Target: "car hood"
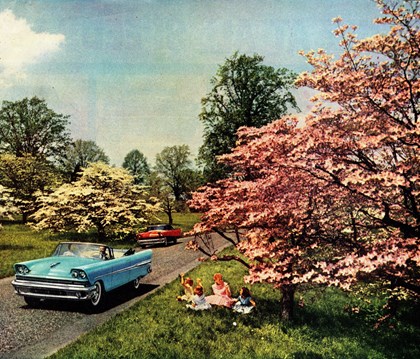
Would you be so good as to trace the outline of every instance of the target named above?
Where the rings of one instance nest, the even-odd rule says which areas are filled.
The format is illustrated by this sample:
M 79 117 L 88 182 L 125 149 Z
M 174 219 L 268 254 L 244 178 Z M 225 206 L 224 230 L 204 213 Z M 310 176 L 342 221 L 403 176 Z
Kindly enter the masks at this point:
M 41 259 L 26 262 L 18 263 L 26 265 L 30 270 L 28 275 L 33 276 L 63 278 L 69 278 L 71 269 L 94 263 L 99 260 L 94 259 L 78 257 L 54 256 Z

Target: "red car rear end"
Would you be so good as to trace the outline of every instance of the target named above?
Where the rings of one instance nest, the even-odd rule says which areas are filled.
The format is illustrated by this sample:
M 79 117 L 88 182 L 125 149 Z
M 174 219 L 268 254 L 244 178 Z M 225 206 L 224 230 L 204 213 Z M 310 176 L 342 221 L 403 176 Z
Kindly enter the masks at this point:
M 177 239 L 183 236 L 182 230 L 179 228 L 174 228 L 168 224 L 159 224 L 157 225 L 152 225 L 148 227 L 145 232 L 139 233 L 136 235 L 136 239 L 139 245 L 142 247 L 149 245 L 159 244 L 168 245 L 169 242 L 176 243 Z

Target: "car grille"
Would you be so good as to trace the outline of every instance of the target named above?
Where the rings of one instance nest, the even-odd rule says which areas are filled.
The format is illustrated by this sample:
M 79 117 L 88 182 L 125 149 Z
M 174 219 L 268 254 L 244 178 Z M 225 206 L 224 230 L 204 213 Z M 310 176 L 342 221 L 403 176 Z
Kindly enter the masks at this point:
M 85 281 L 86 282 L 79 281 L 60 279 L 40 278 L 36 277 L 32 277 L 20 275 L 16 275 L 16 279 L 18 280 L 22 280 L 32 282 L 40 282 L 47 283 L 60 284 L 77 285 L 81 285 L 87 287 L 89 286 L 89 282 Z
M 48 295 L 63 296 L 67 296 L 68 294 L 68 292 L 63 290 L 47 289 L 43 288 L 32 288 L 27 292 L 38 294 Z

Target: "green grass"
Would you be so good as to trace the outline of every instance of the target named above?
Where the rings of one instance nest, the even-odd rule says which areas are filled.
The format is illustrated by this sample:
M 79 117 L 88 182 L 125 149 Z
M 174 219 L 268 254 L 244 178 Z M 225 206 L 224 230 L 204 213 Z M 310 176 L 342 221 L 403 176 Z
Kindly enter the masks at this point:
M 394 322 L 394 328 L 373 329 L 374 322 L 366 318 L 363 307 L 357 315 L 345 309 L 357 303 L 356 299 L 338 289 L 328 288 L 308 288 L 299 292 L 297 298 L 301 297 L 305 304 L 296 308 L 294 322 L 284 324 L 279 318 L 279 291 L 268 285 L 258 284 L 251 287 L 253 295 L 257 302 L 257 308 L 248 315 L 234 313 L 226 308 L 213 308 L 209 311 L 195 312 L 186 308 L 184 303 L 177 302 L 175 296 L 182 292 L 179 282 L 174 281 L 109 321 L 52 356 L 53 359 L 72 358 L 189 358 L 193 359 L 208 358 L 348 358 L 420 358 L 420 349 L 418 345 L 420 337 L 420 329 L 414 322 L 415 315 L 412 308 Z M 205 262 L 200 267 L 187 274 L 194 278 L 199 277 L 203 279 L 206 293 L 210 292 L 211 279 L 214 272 L 220 271 L 231 286 L 235 296 L 243 284 L 242 280 L 245 270 L 240 264 L 231 262 Z M 375 305 L 379 308 L 382 304 L 379 300 Z
M 201 214 L 197 213 L 174 213 L 172 214 L 173 220 L 173 226 L 175 227 L 179 227 L 183 230 L 184 234 L 192 229 L 195 223 L 199 222 L 199 221 Z M 164 214 L 159 214 L 159 218 L 162 222 L 163 223 L 167 223 L 168 219 L 168 216 Z
M 50 255 L 59 241 L 57 238 L 49 236 L 46 232 L 35 232 L 30 230 L 27 226 L 18 224 L 6 224 L 0 230 L 0 255 L 2 259 L 0 262 L 0 278 L 10 276 L 14 274 L 13 268 L 13 264 L 19 261 L 23 261 L 43 257 Z

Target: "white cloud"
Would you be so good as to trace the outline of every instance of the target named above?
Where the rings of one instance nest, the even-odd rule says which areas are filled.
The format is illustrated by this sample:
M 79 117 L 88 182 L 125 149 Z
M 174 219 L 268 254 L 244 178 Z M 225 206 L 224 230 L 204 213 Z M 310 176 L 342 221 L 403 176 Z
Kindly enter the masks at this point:
M 0 15 L 0 86 L 6 86 L 11 85 L 12 81 L 26 76 L 25 71 L 26 66 L 41 61 L 46 54 L 57 51 L 66 38 L 62 34 L 38 33 L 33 31 L 25 19 L 16 17 L 11 10 L 4 10 Z

